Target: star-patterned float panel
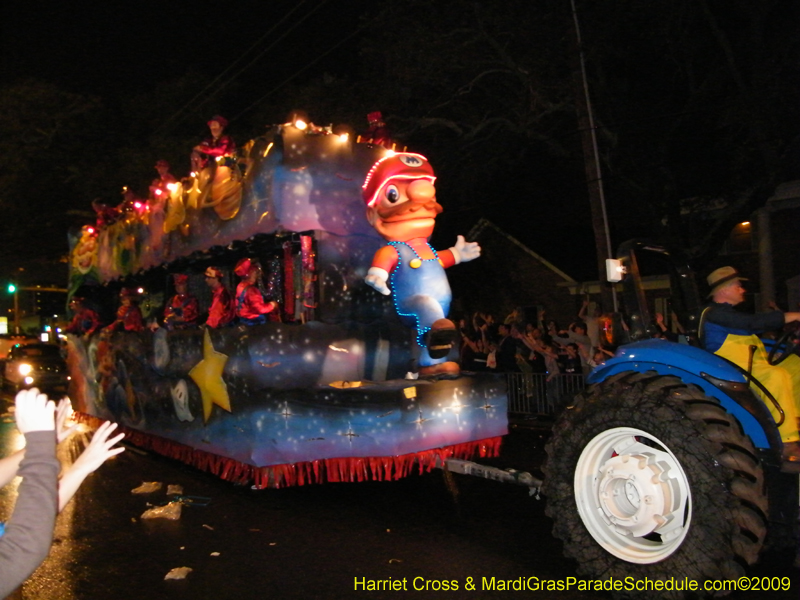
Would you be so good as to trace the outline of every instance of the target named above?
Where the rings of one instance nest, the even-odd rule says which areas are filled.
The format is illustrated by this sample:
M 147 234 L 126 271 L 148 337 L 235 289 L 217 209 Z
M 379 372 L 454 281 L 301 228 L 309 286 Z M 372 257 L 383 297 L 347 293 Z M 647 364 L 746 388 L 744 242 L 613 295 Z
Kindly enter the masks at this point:
M 117 360 L 125 364 L 127 403 L 109 403 L 97 378 L 89 376 L 83 381 L 86 413 L 121 422 L 129 427 L 244 463 L 263 466 L 345 457 L 395 456 L 507 434 L 507 412 L 505 380 L 502 376 L 465 377 L 433 382 L 395 378 L 375 384 L 363 375 L 368 372 L 399 373 L 393 354 L 404 364 L 408 356 L 402 345 L 371 340 L 364 329 L 311 323 L 304 325 L 270 325 L 187 332 L 165 335 L 142 334 L 154 347 L 140 354 L 116 353 Z M 84 348 L 83 367 L 91 373 L 91 348 Z M 134 348 L 142 349 L 141 337 Z

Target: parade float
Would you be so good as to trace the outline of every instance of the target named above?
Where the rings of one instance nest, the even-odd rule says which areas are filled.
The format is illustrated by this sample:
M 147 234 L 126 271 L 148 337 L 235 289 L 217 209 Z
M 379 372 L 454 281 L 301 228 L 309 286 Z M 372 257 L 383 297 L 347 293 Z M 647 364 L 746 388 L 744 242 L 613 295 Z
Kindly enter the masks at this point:
M 146 201 L 129 196 L 119 208 L 98 207 L 98 223 L 85 226 L 72 241 L 69 290 L 75 306 L 92 307 L 105 325 L 117 314 L 121 296 L 139 305 L 144 327 L 76 327 L 68 337 L 72 402 L 85 421 L 112 420 L 120 424 L 130 442 L 235 481 L 252 481 L 259 487 L 342 481 L 387 480 L 430 469 L 447 459 L 495 455 L 507 428 L 505 383 L 501 376 L 460 374 L 453 330 L 446 318 L 450 294 L 442 268 L 477 257 L 476 247 L 460 238 L 453 248 L 438 252 L 427 244 L 407 244 L 391 222 L 414 219 L 382 212 L 380 192 L 388 204 L 424 196 L 428 213 L 410 237 L 428 238 L 436 216 L 433 169 L 419 154 L 395 153 L 386 139 L 358 139 L 333 129 L 296 121 L 276 126 L 235 153 L 223 150 L 180 181 L 163 177 Z M 260 264 L 259 291 L 275 308 L 263 324 L 203 325 L 213 299 L 205 274 L 216 273 L 228 290 L 236 290 L 236 267 L 245 261 Z M 175 291 L 176 276 L 198 303 L 197 323 L 173 328 L 162 317 Z M 396 250 L 395 265 L 386 263 L 386 245 Z

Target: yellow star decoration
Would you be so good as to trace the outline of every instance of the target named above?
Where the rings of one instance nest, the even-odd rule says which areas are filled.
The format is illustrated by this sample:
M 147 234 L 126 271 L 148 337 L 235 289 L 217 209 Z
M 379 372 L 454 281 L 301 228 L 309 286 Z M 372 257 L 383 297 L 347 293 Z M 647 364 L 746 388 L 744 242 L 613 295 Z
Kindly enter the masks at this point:
M 212 343 L 208 329 L 204 331 L 203 354 L 203 359 L 192 368 L 189 375 L 200 388 L 204 415 L 204 422 L 208 422 L 212 409 L 212 405 L 216 404 L 226 411 L 231 412 L 230 401 L 226 385 L 222 377 L 223 370 L 228 358 L 227 356 L 215 350 Z

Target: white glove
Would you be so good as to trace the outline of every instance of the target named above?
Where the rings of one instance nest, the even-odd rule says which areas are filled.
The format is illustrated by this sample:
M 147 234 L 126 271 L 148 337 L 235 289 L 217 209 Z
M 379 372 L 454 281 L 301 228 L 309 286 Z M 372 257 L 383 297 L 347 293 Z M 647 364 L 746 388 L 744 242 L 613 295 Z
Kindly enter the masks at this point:
M 450 249 L 455 259 L 455 264 L 459 264 L 463 262 L 468 262 L 480 257 L 481 249 L 477 242 L 466 242 L 464 237 L 458 234 L 455 246 Z
M 384 295 L 390 295 L 391 292 L 386 283 L 388 279 L 389 275 L 387 271 L 379 267 L 371 267 L 368 271 L 365 281 L 367 284 L 380 293 Z
M 55 431 L 55 403 L 48 400 L 48 397 L 35 388 L 18 392 L 15 400 L 16 406 L 15 415 L 17 427 L 21 434 L 36 431 Z

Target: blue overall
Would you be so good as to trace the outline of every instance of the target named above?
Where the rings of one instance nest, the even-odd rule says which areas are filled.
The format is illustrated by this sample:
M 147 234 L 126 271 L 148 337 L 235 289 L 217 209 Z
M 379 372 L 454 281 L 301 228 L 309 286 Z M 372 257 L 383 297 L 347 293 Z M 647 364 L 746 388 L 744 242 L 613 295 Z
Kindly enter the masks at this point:
M 448 358 L 432 359 L 429 355 L 423 338 L 434 322 L 447 316 L 452 296 L 445 270 L 441 264 L 435 250 L 429 245 L 435 258 L 422 260 L 412 248 L 403 242 L 389 242 L 398 253 L 398 263 L 392 271 L 389 280 L 396 311 L 403 324 L 416 330 L 416 342 L 420 349 L 419 366 L 429 366 L 445 362 Z

